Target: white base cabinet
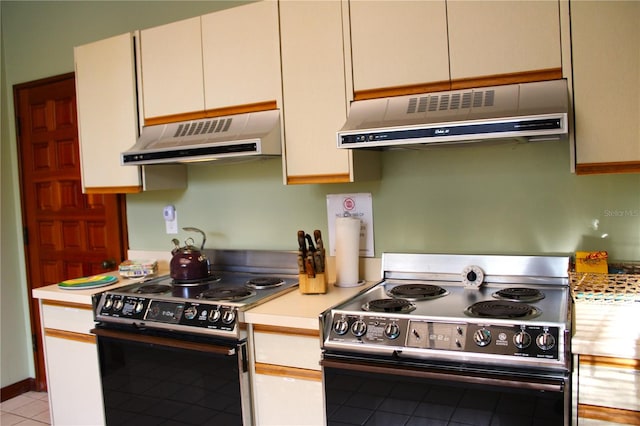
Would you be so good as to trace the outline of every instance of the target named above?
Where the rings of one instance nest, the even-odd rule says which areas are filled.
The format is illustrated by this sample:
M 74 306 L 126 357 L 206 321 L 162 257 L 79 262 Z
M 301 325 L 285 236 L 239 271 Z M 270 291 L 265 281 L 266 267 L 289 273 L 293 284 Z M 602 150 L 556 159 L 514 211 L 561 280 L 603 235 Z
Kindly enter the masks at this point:
M 50 410 L 52 424 L 68 426 L 74 425 L 83 426 L 105 425 L 103 400 L 97 349 L 95 337 L 88 332 L 94 325 L 91 307 L 73 303 L 41 300 L 42 327 Z
M 574 360 L 578 370 L 577 381 L 574 385 L 577 390 L 577 424 L 582 425 L 607 425 L 640 424 L 640 360 L 584 355 L 577 355 Z
M 324 425 L 324 406 L 320 362 L 321 355 L 318 330 L 311 330 L 259 325 L 251 325 L 250 344 L 254 351 L 253 374 L 253 396 L 256 424 L 260 426 L 282 426 L 287 425 L 303 426 Z
M 324 414 L 322 390 L 322 383 L 314 380 L 306 380 L 283 376 L 278 376 L 262 374 L 256 374 L 254 381 L 257 409 L 257 424 L 261 426 L 283 426 L 287 425 L 296 426 L 311 426 L 316 425 L 320 426 L 324 424 Z

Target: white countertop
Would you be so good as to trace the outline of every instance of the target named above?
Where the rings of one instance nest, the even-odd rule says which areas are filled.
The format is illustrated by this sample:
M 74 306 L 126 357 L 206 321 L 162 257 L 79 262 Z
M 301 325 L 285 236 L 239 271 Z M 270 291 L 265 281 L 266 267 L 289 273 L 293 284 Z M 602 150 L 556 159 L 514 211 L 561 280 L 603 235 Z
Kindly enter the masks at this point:
M 574 325 L 574 334 L 572 338 L 572 353 L 581 354 L 632 359 L 640 359 L 640 303 L 631 304 L 597 303 L 582 302 L 578 301 L 574 306 L 575 318 Z
M 329 283 L 326 294 L 303 294 L 297 289 L 258 306 L 245 312 L 245 323 L 319 330 L 319 315 L 327 309 L 374 285 L 378 281 L 368 281 L 359 287 L 337 287 Z
M 103 291 L 110 290 L 130 284 L 132 280 L 120 277 L 117 271 L 98 275 L 110 275 L 118 277 L 118 281 L 114 284 L 107 286 L 99 287 L 88 289 L 62 289 L 56 284 L 38 288 L 32 290 L 32 296 L 38 299 L 59 301 L 62 302 L 82 304 L 91 305 L 92 301 L 92 295 Z

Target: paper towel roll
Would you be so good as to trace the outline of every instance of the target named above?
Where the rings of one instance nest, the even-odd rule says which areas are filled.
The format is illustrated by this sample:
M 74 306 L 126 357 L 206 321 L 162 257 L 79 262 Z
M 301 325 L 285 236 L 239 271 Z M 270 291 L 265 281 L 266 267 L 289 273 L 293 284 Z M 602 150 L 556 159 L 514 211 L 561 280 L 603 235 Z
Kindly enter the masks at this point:
M 335 225 L 336 284 L 335 285 L 339 287 L 354 287 L 360 285 L 359 280 L 359 256 L 360 234 L 360 219 L 349 217 L 336 218 Z

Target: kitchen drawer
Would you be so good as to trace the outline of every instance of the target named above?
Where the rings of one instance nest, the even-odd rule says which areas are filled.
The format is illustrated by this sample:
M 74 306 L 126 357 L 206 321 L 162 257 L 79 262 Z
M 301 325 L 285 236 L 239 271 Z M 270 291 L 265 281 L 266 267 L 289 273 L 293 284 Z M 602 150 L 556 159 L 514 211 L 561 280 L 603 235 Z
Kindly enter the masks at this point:
M 319 332 L 316 330 L 309 330 L 290 328 L 271 327 L 255 325 L 253 337 L 255 352 L 255 362 L 276 365 L 288 366 L 298 368 L 314 370 L 320 370 L 319 362 L 321 357 Z
M 63 302 L 42 300 L 42 315 L 43 327 L 46 329 L 53 329 L 74 332 L 84 334 L 89 334 L 89 331 L 95 326 L 92 308 L 90 305 L 85 305 Z

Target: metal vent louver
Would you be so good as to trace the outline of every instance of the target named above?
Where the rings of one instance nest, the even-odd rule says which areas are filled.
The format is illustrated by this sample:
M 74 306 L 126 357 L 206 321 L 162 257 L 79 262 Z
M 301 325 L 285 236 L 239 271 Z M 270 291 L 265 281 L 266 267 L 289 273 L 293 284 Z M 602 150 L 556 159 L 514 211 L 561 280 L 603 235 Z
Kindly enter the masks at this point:
M 495 93 L 494 89 L 493 90 L 480 91 L 466 92 L 462 94 L 458 93 L 433 94 L 420 97 L 413 97 L 408 100 L 407 109 L 407 114 L 441 111 L 473 108 L 490 107 L 494 105 Z
M 222 119 L 213 119 L 205 121 L 200 121 L 189 123 L 180 124 L 174 133 L 174 137 L 179 137 L 210 134 L 215 133 L 222 133 L 227 132 L 232 123 L 232 118 L 224 118 Z

